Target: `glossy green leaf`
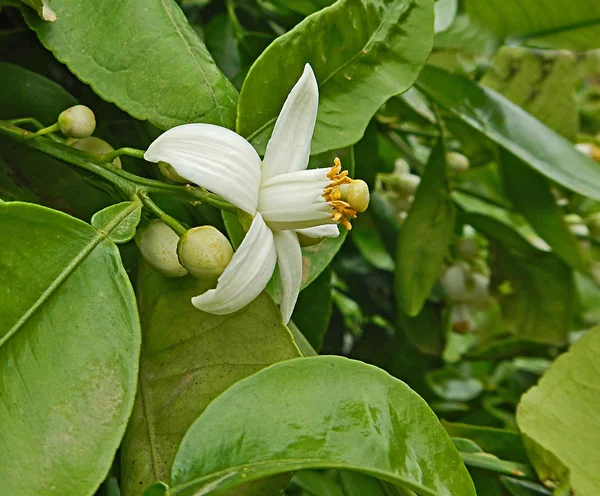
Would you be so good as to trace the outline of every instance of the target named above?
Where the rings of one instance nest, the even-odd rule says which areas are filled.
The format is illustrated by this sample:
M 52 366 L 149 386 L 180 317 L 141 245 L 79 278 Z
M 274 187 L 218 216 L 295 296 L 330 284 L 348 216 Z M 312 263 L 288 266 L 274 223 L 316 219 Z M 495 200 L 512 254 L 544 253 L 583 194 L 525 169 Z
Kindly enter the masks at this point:
M 415 195 L 415 199 L 399 235 L 397 249 L 395 280 L 395 287 L 399 305 L 408 316 L 415 316 L 420 312 L 435 283 L 441 275 L 443 263 L 453 236 L 456 211 L 448 192 L 445 157 L 445 146 L 440 140 L 432 152 L 423 177 Z
M 304 468 L 322 468 L 329 467 L 351 469 L 372 475 L 423 495 L 475 495 L 472 483 L 455 449 L 433 413 L 422 399 L 407 386 L 376 367 L 339 357 L 310 357 L 276 364 L 234 385 L 210 404 L 188 431 L 178 451 L 173 467 L 170 491 L 172 495 L 215 494 L 238 487 L 240 483 L 278 473 Z
M 65 214 L 32 204 L 12 202 L 0 204 L 0 228 L 3 238 L 0 248 L 0 362 L 1 370 L 0 399 L 0 483 L 3 493 L 22 496 L 46 494 L 50 487 L 55 494 L 79 496 L 93 493 L 106 476 L 122 437 L 132 408 L 136 387 L 140 342 L 140 331 L 135 298 L 115 245 L 88 225 Z M 130 212 L 124 211 L 104 229 L 108 232 Z
M 597 407 L 600 402 L 600 372 L 597 359 L 600 349 L 600 328 L 597 327 L 589 331 L 564 354 L 555 361 L 536 386 L 531 389 L 522 397 L 517 409 L 517 421 L 519 428 L 527 441 L 526 446 L 531 459 L 542 482 L 564 476 L 560 472 L 559 465 L 565 466 L 569 473 L 568 478 L 574 494 L 582 496 L 592 496 L 597 494 L 600 483 L 600 473 L 597 469 L 600 464 L 600 453 L 597 448 L 600 443 L 600 432 L 597 427 L 600 422 L 600 411 Z
M 397 309 L 398 324 L 406 337 L 419 351 L 427 355 L 440 356 L 444 350 L 446 329 L 446 324 L 442 316 L 441 307 L 430 302 L 426 302 L 418 315 L 410 317 L 404 313 L 401 309 Z
M 341 0 L 330 7 L 313 14 L 269 46 L 253 65 L 243 85 L 238 106 L 237 131 L 250 140 L 259 151 L 263 153 L 283 103 L 289 92 L 301 74 L 306 63 L 311 64 L 319 84 L 320 104 L 312 147 L 313 154 L 352 145 L 360 139 L 372 116 L 382 104 L 392 96 L 406 91 L 414 82 L 431 49 L 433 38 L 433 2 L 429 0 Z
M 484 384 L 478 379 L 474 377 L 468 377 L 455 368 L 447 368 L 429 372 L 426 377 L 427 382 L 432 390 L 441 398 L 448 401 L 456 401 L 463 402 L 472 400 L 481 394 L 484 390 Z
M 458 7 L 458 0 L 436 0 L 435 7 L 435 19 L 434 30 L 436 33 L 444 31 L 452 25 L 456 15 Z
M 91 217 L 91 225 L 101 232 L 109 222 L 110 223 L 113 218 L 119 215 L 126 210 L 130 213 L 115 227 L 107 235 L 110 240 L 116 243 L 124 243 L 131 240 L 135 236 L 136 230 L 141 218 L 142 203 L 138 202 L 124 202 L 110 206 L 98 212 Z
M 143 342 L 138 395 L 121 452 L 121 488 L 124 496 L 138 495 L 154 481 L 169 481 L 171 466 L 178 446 L 188 428 L 212 400 L 235 382 L 275 362 L 301 356 L 288 330 L 281 322 L 281 314 L 268 295 L 262 294 L 249 306 L 233 314 L 221 316 L 201 312 L 191 304 L 190 299 L 209 288 L 193 277 L 167 278 L 160 275 L 144 264 L 140 271 L 137 285 L 143 332 Z
M 506 46 L 500 48 L 492 61 L 492 65 L 481 80 L 481 84 L 498 92 L 531 114 L 552 129 L 569 139 L 574 140 L 579 130 L 579 122 L 578 105 L 576 97 L 576 85 L 579 79 L 577 68 L 578 61 L 575 54 L 565 51 L 545 51 Z
M 491 29 L 500 36 L 507 37 L 535 46 L 547 48 L 561 48 L 575 50 L 587 50 L 600 47 L 600 7 L 597 3 L 586 0 L 488 0 L 484 2 L 477 0 L 466 0 L 466 9 L 469 14 Z
M 331 5 L 335 0 L 272 0 L 272 3 L 277 6 L 281 6 L 283 8 L 288 9 L 303 15 L 307 16 L 315 12 Z
M 340 484 L 343 490 L 345 496 L 383 496 L 385 494 L 381 488 L 379 481 L 375 478 L 359 472 L 341 470 L 338 475 Z
M 52 7 L 58 17 L 55 23 L 46 23 L 32 12 L 25 12 L 27 22 L 36 32 L 43 44 L 80 79 L 89 84 L 98 95 L 115 104 L 139 120 L 147 120 L 163 130 L 186 122 L 204 122 L 233 127 L 237 92 L 217 67 L 203 44 L 189 24 L 174 0 L 138 0 L 112 3 L 101 10 L 94 0 L 83 0 L 74 3 L 68 0 L 52 0 Z
M 576 269 L 586 271 L 588 265 L 581 250 L 579 242 L 570 231 L 564 219 L 563 209 L 557 205 L 547 180 L 531 169 L 517 157 L 506 151 L 502 151 L 500 156 L 501 166 L 505 188 L 517 210 L 521 212 L 535 230 L 564 262 Z
M 25 4 L 34 9 L 38 14 L 40 18 L 44 21 L 52 22 L 56 21 L 56 15 L 49 5 L 46 0 L 22 0 L 24 4 Z
M 547 127 L 519 107 L 492 90 L 484 88 L 465 78 L 432 66 L 427 66 L 420 74 L 418 84 L 419 88 L 474 129 L 482 133 L 546 177 L 576 192 L 600 201 L 600 169 L 597 164 L 574 148 L 572 143 Z

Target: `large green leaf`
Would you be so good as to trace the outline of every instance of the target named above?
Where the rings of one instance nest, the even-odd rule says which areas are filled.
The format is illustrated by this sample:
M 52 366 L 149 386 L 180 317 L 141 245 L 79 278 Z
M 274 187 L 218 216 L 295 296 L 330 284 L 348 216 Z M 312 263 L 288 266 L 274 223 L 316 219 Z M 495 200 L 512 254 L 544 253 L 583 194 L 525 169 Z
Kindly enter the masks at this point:
M 600 47 L 600 3 L 588 0 L 466 0 L 466 9 L 469 14 L 493 30 L 498 36 L 515 38 L 519 41 L 535 46 L 550 48 L 562 48 L 574 50 L 587 50 Z
M 144 264 L 140 271 L 137 285 L 143 332 L 143 342 L 138 395 L 122 449 L 121 468 L 121 488 L 125 496 L 141 494 L 153 481 L 169 481 L 171 466 L 178 446 L 188 428 L 212 400 L 235 382 L 275 362 L 301 356 L 290 333 L 282 323 L 279 311 L 268 295 L 262 294 L 251 305 L 236 313 L 223 316 L 209 314 L 196 309 L 189 300 L 209 288 L 192 277 L 178 278 L 164 278 Z
M 232 386 L 209 406 L 188 431 L 178 451 L 173 467 L 170 495 L 177 496 L 197 494 L 220 494 L 247 481 L 297 469 L 330 467 L 354 470 L 372 475 L 423 495 L 475 495 L 472 483 L 455 449 L 434 414 L 420 397 L 406 385 L 376 367 L 341 357 L 309 357 L 276 364 Z
M 455 218 L 456 214 L 455 207 L 449 195 L 447 183 L 444 142 L 440 140 L 432 152 L 421 183 L 417 190 L 414 202 L 398 237 L 395 278 L 395 286 L 399 305 L 408 316 L 415 316 L 420 312 L 435 283 L 441 275 L 443 263 L 453 236 Z
M 547 180 L 528 167 L 518 158 L 506 151 L 502 151 L 500 155 L 504 183 L 506 190 L 516 207 L 530 223 L 536 231 L 552 248 L 557 255 L 566 263 L 579 270 L 586 271 L 587 265 L 577 240 L 570 231 L 564 219 L 563 209 L 557 205 Z
M 129 418 L 135 394 L 140 344 L 140 330 L 134 295 L 116 246 L 105 237 L 131 211 L 123 211 L 99 232 L 88 225 L 64 214 L 36 205 L 14 202 L 0 204 L 0 229 L 3 235 L 0 250 L 0 367 L 2 374 L 0 389 L 0 484 L 3 494 L 30 496 L 50 493 L 77 496 L 93 494 L 108 472 Z
M 600 444 L 600 432 L 598 428 L 600 421 L 600 370 L 598 366 L 598 356 L 600 352 L 600 327 L 591 330 L 555 361 L 536 386 L 531 389 L 522 397 L 517 409 L 517 423 L 527 442 L 526 445 L 532 462 L 542 481 L 555 480 L 563 476 L 560 472 L 560 467 L 564 466 L 569 472 L 569 480 L 574 494 L 581 496 L 595 496 L 600 488 L 600 452 L 597 448 Z
M 108 3 L 97 0 L 52 0 L 52 7 L 58 17 L 55 23 L 44 22 L 32 11 L 25 12 L 26 21 L 37 33 L 43 44 L 81 80 L 91 85 L 96 93 L 141 120 L 147 120 L 162 129 L 189 122 L 208 122 L 233 128 L 237 92 L 217 67 L 203 44 L 189 24 L 174 0 L 134 0 Z
M 285 98 L 301 74 L 305 63 L 310 63 L 319 82 L 320 104 L 312 147 L 313 154 L 351 145 L 360 139 L 372 116 L 382 104 L 392 96 L 406 91 L 414 82 L 431 49 L 433 41 L 433 2 L 429 0 L 341 0 L 332 6 L 315 13 L 270 45 L 253 65 L 243 85 L 238 106 L 237 131 L 250 140 L 259 152 L 263 152 Z
M 431 97 L 470 126 L 483 134 L 510 152 L 543 175 L 576 192 L 600 201 L 600 169 L 596 163 L 575 149 L 572 143 L 547 127 L 519 107 L 494 91 L 480 86 L 466 78 L 450 73 L 444 69 L 428 66 L 420 74 L 418 86 Z

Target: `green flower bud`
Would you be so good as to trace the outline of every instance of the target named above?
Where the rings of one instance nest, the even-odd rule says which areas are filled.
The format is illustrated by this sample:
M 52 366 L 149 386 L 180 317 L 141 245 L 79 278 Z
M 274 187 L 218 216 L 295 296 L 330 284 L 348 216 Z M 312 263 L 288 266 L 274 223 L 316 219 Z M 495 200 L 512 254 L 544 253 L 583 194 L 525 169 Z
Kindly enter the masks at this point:
M 114 151 L 114 148 L 107 142 L 99 138 L 90 135 L 89 137 L 81 139 L 69 139 L 66 143 L 74 148 L 91 153 L 102 155 Z M 112 164 L 119 168 L 123 168 L 119 156 L 112 161 Z
M 169 164 L 159 160 L 158 165 L 159 169 L 163 176 L 170 180 L 174 182 L 184 184 L 191 182 L 179 175 L 173 167 Z
M 140 251 L 146 262 L 157 271 L 168 277 L 181 277 L 186 275 L 187 271 L 179 262 L 177 255 L 177 248 L 179 237 L 168 225 L 159 220 L 152 220 L 141 238 L 140 247 Z
M 91 109 L 83 105 L 76 105 L 64 111 L 59 115 L 58 122 L 60 130 L 64 135 L 76 138 L 85 138 L 89 136 L 94 132 L 96 125 L 95 115 Z
M 457 173 L 464 172 L 468 170 L 470 166 L 470 162 L 468 158 L 464 155 L 460 153 L 456 152 L 448 152 L 446 155 L 446 159 L 447 163 L 451 170 Z
M 233 250 L 227 238 L 218 230 L 212 226 L 207 225 L 193 228 L 187 231 L 181 238 L 177 246 L 177 250 L 180 263 L 194 276 L 199 279 L 215 282 L 223 272 L 230 262 L 233 256 Z

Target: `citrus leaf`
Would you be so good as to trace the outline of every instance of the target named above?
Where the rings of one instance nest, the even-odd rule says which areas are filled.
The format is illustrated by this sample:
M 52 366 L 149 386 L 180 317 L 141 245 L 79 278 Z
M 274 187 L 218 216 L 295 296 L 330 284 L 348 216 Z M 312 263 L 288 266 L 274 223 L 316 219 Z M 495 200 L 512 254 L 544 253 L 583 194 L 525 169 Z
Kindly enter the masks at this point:
M 521 399 L 517 409 L 517 423 L 526 441 L 525 445 L 531 460 L 543 483 L 550 479 L 557 483 L 556 477 L 565 477 L 558 468 L 563 465 L 569 472 L 568 477 L 574 494 L 582 496 L 592 496 L 597 494 L 600 483 L 600 474 L 597 469 L 600 464 L 600 454 L 597 448 L 600 443 L 600 435 L 597 427 L 600 422 L 600 411 L 596 408 L 600 401 L 600 370 L 597 364 L 597 358 L 600 351 L 600 328 L 597 327 L 589 331 L 564 354 L 559 357 L 542 377 L 538 385 L 530 389 Z
M 93 493 L 106 476 L 124 432 L 134 400 L 138 368 L 140 331 L 135 298 L 116 246 L 88 225 L 65 214 L 32 204 L 14 202 L 0 204 L 0 229 L 4 236 L 0 249 L 0 367 L 3 373 L 0 388 L 0 444 L 0 483 L 4 493 L 25 496 L 47 494 L 50 487 L 55 494 L 79 496 Z M 130 212 L 124 211 L 105 228 L 107 233 Z
M 276 119 L 289 92 L 300 76 L 306 63 L 311 64 L 319 84 L 320 104 L 311 149 L 316 154 L 354 144 L 360 139 L 371 118 L 380 106 L 392 96 L 404 92 L 412 85 L 431 50 L 433 42 L 433 2 L 429 0 L 341 0 L 331 6 L 311 15 L 289 32 L 275 40 L 254 63 L 243 85 L 238 106 L 237 131 L 251 142 L 259 152 L 264 152 Z
M 414 202 L 398 237 L 395 278 L 395 286 L 399 305 L 408 316 L 415 316 L 420 312 L 435 283 L 441 275 L 443 263 L 453 236 L 456 213 L 454 205 L 447 190 L 445 146 L 440 140 L 431 153 L 422 181 L 416 192 Z
M 131 240 L 135 236 L 136 230 L 141 218 L 141 211 L 142 205 L 140 201 L 136 202 L 124 202 L 107 207 L 93 215 L 91 221 L 92 226 L 99 230 L 103 230 L 108 223 L 116 216 L 127 209 L 130 212 L 123 220 L 108 233 L 108 238 L 115 243 L 124 243 Z
M 600 169 L 596 163 L 575 149 L 572 143 L 547 127 L 525 111 L 494 91 L 480 86 L 470 80 L 437 67 L 427 66 L 420 74 L 418 86 L 432 98 L 475 130 L 479 131 L 541 174 L 571 190 L 593 199 L 600 200 Z
M 323 356 L 297 359 L 273 365 L 234 385 L 211 403 L 186 434 L 177 453 L 173 467 L 170 494 L 176 496 L 220 494 L 237 487 L 245 481 L 254 480 L 270 475 L 300 469 L 332 467 L 359 471 L 424 495 L 470 496 L 475 494 L 471 480 L 456 450 L 434 414 L 423 400 L 405 384 L 373 366 L 340 357 Z
M 94 91 L 104 99 L 115 104 L 139 120 L 146 120 L 163 130 L 188 122 L 206 122 L 233 128 L 237 92 L 215 64 L 205 46 L 188 23 L 183 13 L 173 0 L 139 0 L 106 3 L 96 0 L 83 0 L 74 3 L 68 0 L 52 0 L 52 7 L 57 17 L 56 22 L 46 23 L 31 11 L 24 12 L 27 22 L 36 32 L 42 43 L 81 80 L 91 85 Z
M 196 309 L 190 302 L 191 298 L 209 289 L 205 283 L 191 277 L 169 278 L 162 276 L 144 264 L 140 269 L 137 287 L 140 305 L 143 334 L 143 343 L 140 367 L 139 390 L 133 412 L 123 444 L 121 458 L 121 489 L 124 496 L 139 495 L 154 481 L 169 482 L 171 465 L 178 446 L 188 428 L 212 400 L 235 382 L 275 362 L 301 356 L 290 333 L 281 321 L 280 312 L 265 292 L 248 306 L 233 314 L 222 316 L 209 314 Z

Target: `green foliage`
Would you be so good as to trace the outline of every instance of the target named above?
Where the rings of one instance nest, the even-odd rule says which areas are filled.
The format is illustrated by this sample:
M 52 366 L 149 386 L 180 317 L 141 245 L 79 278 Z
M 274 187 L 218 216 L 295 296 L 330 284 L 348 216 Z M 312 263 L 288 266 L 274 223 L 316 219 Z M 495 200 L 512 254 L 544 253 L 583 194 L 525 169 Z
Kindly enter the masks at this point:
M 111 3 L 99 11 L 92 0 L 76 2 L 53 0 L 52 5 L 57 17 L 55 23 L 46 23 L 33 14 L 25 11 L 28 23 L 37 33 L 43 44 L 81 80 L 91 85 L 95 92 L 103 98 L 114 103 L 139 120 L 145 120 L 162 129 L 189 122 L 207 122 L 233 128 L 237 92 L 216 66 L 203 43 L 199 40 L 176 3 L 171 0 L 160 0 Z
M 600 329 L 596 328 L 591 330 L 566 353 L 557 359 L 536 387 L 527 392 L 520 401 L 517 411 L 517 420 L 533 464 L 542 481 L 551 481 L 557 484 L 568 480 L 575 493 L 585 496 L 595 494 L 600 486 L 600 480 L 596 468 L 598 464 L 597 438 L 598 411 L 595 406 L 599 402 L 597 356 L 600 339 Z M 580 449 L 572 449 L 576 445 Z
M 69 216 L 43 207 L 15 202 L 0 204 L 0 228 L 4 234 L 0 252 L 0 285 L 2 308 L 0 315 L 0 362 L 3 370 L 1 387 L 0 436 L 4 448 L 0 453 L 0 482 L 6 494 L 39 495 L 50 487 L 64 495 L 91 494 L 104 478 L 119 445 L 132 408 L 138 369 L 140 331 L 134 294 L 121 263 L 117 248 L 104 234 Z M 107 234 L 130 212 L 131 207 L 112 219 L 104 228 Z
M 457 496 L 475 494 L 468 476 L 447 436 L 423 400 L 404 384 L 374 367 L 339 357 L 314 357 L 294 360 L 274 365 L 233 386 L 210 405 L 188 431 L 177 454 L 173 467 L 170 492 L 175 495 L 193 494 L 201 490 L 213 494 L 265 476 L 297 469 L 331 467 L 351 469 L 367 473 L 422 494 L 452 494 Z M 293 395 L 281 396 L 281 390 L 294 391 Z M 354 394 L 354 389 L 370 393 L 366 396 Z M 336 413 L 340 405 L 344 405 L 344 416 Z M 223 436 L 223 429 L 237 434 L 233 436 Z M 305 430 L 299 432 L 298 425 L 303 425 Z M 256 403 L 257 396 L 265 401 Z
M 331 7 L 315 13 L 270 45 L 252 67 L 244 83 L 240 96 L 236 128 L 239 133 L 248 138 L 260 152 L 264 150 L 278 114 L 288 93 L 302 72 L 304 65 L 310 63 L 316 75 L 320 93 L 320 108 L 312 144 L 312 153 L 319 153 L 353 144 L 359 140 L 373 114 L 391 96 L 404 92 L 412 85 L 430 50 L 433 37 L 432 27 L 433 7 L 431 0 L 342 0 Z

